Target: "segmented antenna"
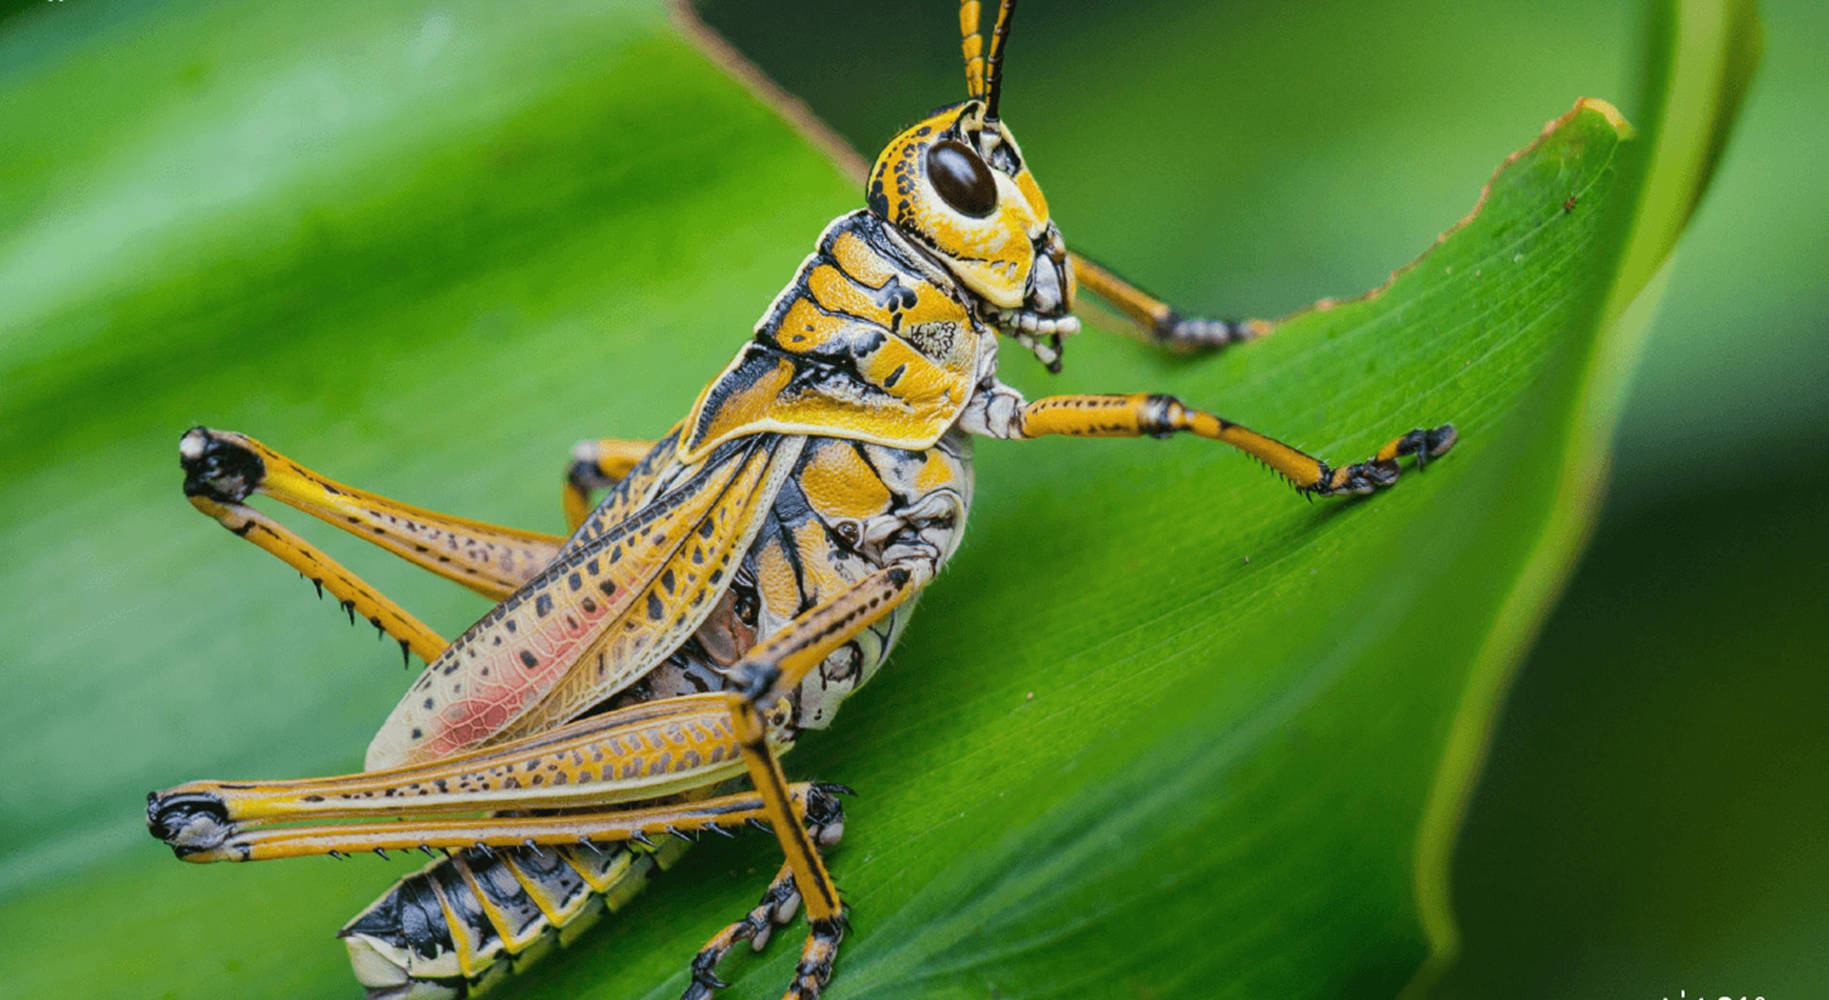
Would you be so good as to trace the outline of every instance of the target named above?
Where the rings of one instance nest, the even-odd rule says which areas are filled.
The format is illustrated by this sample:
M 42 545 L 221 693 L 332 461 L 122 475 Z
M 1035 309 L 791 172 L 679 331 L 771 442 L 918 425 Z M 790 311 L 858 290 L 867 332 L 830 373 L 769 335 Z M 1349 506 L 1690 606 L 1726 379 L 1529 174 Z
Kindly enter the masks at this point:
M 963 55 L 968 88 L 968 96 L 973 99 L 982 99 L 984 95 L 984 74 L 983 41 L 980 31 L 980 0 L 960 0 L 959 15 Z
M 1015 0 L 1001 0 L 997 18 L 992 32 L 987 60 L 983 36 L 980 30 L 981 0 L 961 0 L 959 12 L 962 46 L 969 98 L 986 100 L 988 119 L 998 118 L 998 101 L 1004 48 L 1015 6 Z
M 986 119 L 994 121 L 999 118 L 999 101 L 1003 58 L 1016 0 L 1002 0 L 996 22 L 991 37 L 983 87 L 986 101 Z

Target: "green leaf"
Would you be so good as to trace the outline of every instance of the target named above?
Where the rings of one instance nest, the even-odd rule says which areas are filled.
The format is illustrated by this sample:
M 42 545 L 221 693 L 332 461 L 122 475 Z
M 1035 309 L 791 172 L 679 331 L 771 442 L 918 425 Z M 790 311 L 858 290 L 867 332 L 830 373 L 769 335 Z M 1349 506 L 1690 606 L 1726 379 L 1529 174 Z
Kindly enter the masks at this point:
M 658 435 L 729 356 L 827 219 L 857 204 L 855 188 L 641 4 L 505 6 L 477 4 L 79 5 L 17 16 L 0 36 L 0 545 L 5 546 L 8 778 L 0 787 L 0 964 L 20 995 L 347 996 L 356 991 L 330 933 L 404 867 L 372 861 L 197 867 L 178 864 L 139 827 L 143 791 L 191 778 L 347 771 L 405 681 L 388 647 L 342 628 L 333 607 L 181 503 L 171 446 L 192 422 L 243 429 L 344 480 L 466 516 L 551 528 L 562 456 L 576 437 Z M 1448 936 L 1441 886 L 1447 834 L 1503 678 L 1580 542 L 1631 344 L 1628 306 L 1671 247 L 1725 132 L 1748 62 L 1746 8 L 1697 6 L 1665 24 L 1641 141 L 1596 110 L 1575 114 L 1497 176 L 1479 214 L 1376 298 L 1296 316 L 1259 344 L 1186 365 L 1091 331 L 1071 344 L 1068 375 L 1050 382 L 1008 351 L 1007 374 L 1029 391 L 1165 390 L 1345 462 L 1400 430 L 1453 419 L 1464 438 L 1448 459 L 1369 502 L 1303 504 L 1236 454 L 1195 441 L 984 444 L 972 530 L 885 673 L 787 761 L 791 772 L 859 787 L 833 866 L 856 911 L 834 996 L 1393 993 Z M 525 995 L 675 996 L 698 943 L 750 905 L 776 863 L 771 844 L 755 839 L 696 851 L 627 910 L 521 980 Z M 336 537 L 324 544 L 449 635 L 483 611 L 478 600 Z M 734 996 L 774 995 L 798 957 L 792 932 L 759 960 L 733 959 Z

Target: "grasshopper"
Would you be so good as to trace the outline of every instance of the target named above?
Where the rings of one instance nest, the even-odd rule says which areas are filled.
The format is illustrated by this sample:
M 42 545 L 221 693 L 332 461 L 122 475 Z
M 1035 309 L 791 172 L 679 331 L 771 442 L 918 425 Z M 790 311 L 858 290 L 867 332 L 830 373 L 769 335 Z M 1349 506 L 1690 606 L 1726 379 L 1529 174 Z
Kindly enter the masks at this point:
M 1214 349 L 1252 338 L 1262 326 L 1185 316 L 1068 248 L 998 104 L 1015 0 L 1002 0 L 990 32 L 981 32 L 979 0 L 959 5 L 968 99 L 933 112 L 892 139 L 870 170 L 864 208 L 834 219 L 733 359 L 661 441 L 592 440 L 577 448 L 562 490 L 570 537 L 523 531 L 427 511 L 336 482 L 241 434 L 194 427 L 179 442 L 185 494 L 197 509 L 282 560 L 428 663 L 369 744 L 363 773 L 282 781 L 194 781 L 148 796 L 149 829 L 188 862 L 231 861 L 419 849 L 434 857 L 341 929 L 356 975 L 372 997 L 459 997 L 487 986 L 623 902 L 697 837 L 752 825 L 773 832 L 785 860 L 754 909 L 713 936 L 691 962 L 687 1000 L 712 996 L 721 959 L 740 942 L 759 948 L 802 909 L 809 928 L 787 997 L 814 999 L 831 978 L 846 912 L 821 852 L 843 834 L 842 785 L 787 781 L 780 760 L 804 731 L 829 726 L 840 704 L 881 667 L 920 594 L 956 550 L 972 498 L 972 438 L 1197 436 L 1245 451 L 1308 495 L 1367 494 L 1394 484 L 1405 455 L 1422 464 L 1456 443 L 1452 425 L 1402 433 L 1366 461 L 1339 467 L 1165 394 L 1065 395 L 1029 400 L 998 379 L 999 335 L 1057 371 L 1079 293 L 1095 293 L 1167 350 Z M 451 641 L 246 501 L 257 493 L 304 511 L 500 603 Z

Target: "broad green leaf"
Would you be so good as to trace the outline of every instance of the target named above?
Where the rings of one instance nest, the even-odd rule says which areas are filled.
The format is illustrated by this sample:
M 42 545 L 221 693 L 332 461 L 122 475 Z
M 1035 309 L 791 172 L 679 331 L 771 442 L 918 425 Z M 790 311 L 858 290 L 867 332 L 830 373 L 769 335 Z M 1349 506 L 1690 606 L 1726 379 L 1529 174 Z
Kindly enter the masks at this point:
M 0 964 L 20 995 L 347 996 L 356 992 L 330 933 L 403 867 L 375 861 L 196 867 L 174 863 L 138 826 L 143 791 L 190 777 L 346 771 L 405 681 L 388 648 L 349 631 L 274 564 L 195 516 L 177 496 L 172 444 L 191 422 L 244 429 L 343 479 L 436 508 L 509 523 L 552 527 L 558 467 L 575 437 L 659 434 L 726 359 L 827 219 L 857 204 L 855 188 L 643 5 L 172 5 L 83 6 L 16 19 L 0 37 L 0 460 L 10 646 L 1 711 L 10 768 L 0 792 Z M 1167 390 L 1346 462 L 1409 426 L 1454 420 L 1464 440 L 1447 460 L 1369 502 L 1303 504 L 1240 457 L 1195 441 L 985 444 L 971 532 L 887 671 L 789 760 L 790 771 L 859 787 L 834 866 L 856 911 L 835 996 L 1394 993 L 1447 935 L 1439 853 L 1501 679 L 1580 539 L 1618 380 L 1596 373 L 1630 366 L 1620 317 L 1670 248 L 1730 119 L 1748 24 L 1696 6 L 1659 37 L 1667 58 L 1650 107 L 1707 96 L 1682 129 L 1660 112 L 1636 145 L 1601 111 L 1576 112 L 1498 175 L 1478 214 L 1375 298 L 1296 316 L 1265 341 L 1198 364 L 1168 365 L 1131 344 L 1089 332 L 1071 346 L 1068 375 L 1049 383 L 1009 352 L 1008 370 L 1028 390 Z M 776 863 L 768 842 L 702 847 L 623 913 L 520 981 L 524 995 L 675 996 L 697 944 L 750 904 Z M 326 546 L 449 634 L 482 611 L 479 601 L 333 537 Z M 738 995 L 774 995 L 797 958 L 792 932 L 760 959 L 732 961 Z

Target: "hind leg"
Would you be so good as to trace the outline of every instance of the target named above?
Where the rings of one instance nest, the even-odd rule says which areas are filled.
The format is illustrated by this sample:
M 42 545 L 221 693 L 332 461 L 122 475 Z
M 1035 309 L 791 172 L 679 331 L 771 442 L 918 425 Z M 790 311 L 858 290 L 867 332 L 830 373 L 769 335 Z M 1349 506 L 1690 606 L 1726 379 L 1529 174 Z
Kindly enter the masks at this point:
M 213 517 L 217 514 L 196 502 L 200 499 L 225 507 L 240 506 L 254 493 L 271 497 L 374 544 L 429 571 L 499 601 L 551 562 L 564 539 L 552 535 L 499 526 L 415 507 L 334 481 L 242 434 L 197 427 L 183 435 L 179 447 L 186 496 Z
M 448 642 L 390 598 L 306 540 L 246 503 L 253 494 L 265 494 L 494 600 L 501 600 L 553 561 L 565 540 L 557 536 L 499 526 L 418 508 L 337 482 L 242 434 L 197 427 L 186 432 L 179 445 L 185 493 L 192 505 L 233 533 L 280 559 L 337 601 L 352 622 L 363 618 L 400 643 L 403 650 L 430 662 Z M 588 488 L 608 484 L 636 464 L 638 442 L 588 442 L 593 457 L 588 478 L 582 461 L 575 461 L 567 478 L 566 504 L 569 517 L 575 504 L 584 505 L 577 521 L 588 513 Z

